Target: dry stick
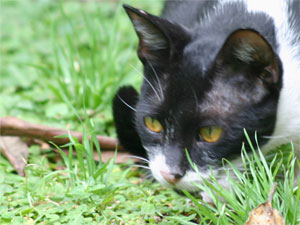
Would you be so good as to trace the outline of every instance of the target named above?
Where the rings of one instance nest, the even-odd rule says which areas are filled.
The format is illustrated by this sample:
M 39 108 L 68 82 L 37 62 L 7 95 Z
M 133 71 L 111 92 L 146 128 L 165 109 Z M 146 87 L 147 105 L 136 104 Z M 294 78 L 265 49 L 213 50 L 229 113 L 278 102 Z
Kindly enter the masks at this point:
M 275 192 L 278 184 L 276 181 L 272 186 L 271 189 L 269 193 L 267 202 L 270 202 L 271 203 Z
M 5 117 L 0 119 L 0 136 L 12 136 L 27 137 L 39 139 L 46 141 L 51 141 L 58 145 L 62 145 L 66 144 L 70 142 L 69 138 L 55 138 L 55 136 L 63 135 L 68 134 L 67 130 L 60 129 L 34 124 L 18 119 L 14 117 Z M 118 150 L 124 150 L 122 146 L 120 146 L 117 139 L 109 137 L 101 136 L 96 135 L 96 137 L 100 145 L 102 150 L 115 150 L 116 146 L 118 147 Z M 82 133 L 75 131 L 69 131 L 72 136 L 77 138 L 81 142 L 83 137 Z

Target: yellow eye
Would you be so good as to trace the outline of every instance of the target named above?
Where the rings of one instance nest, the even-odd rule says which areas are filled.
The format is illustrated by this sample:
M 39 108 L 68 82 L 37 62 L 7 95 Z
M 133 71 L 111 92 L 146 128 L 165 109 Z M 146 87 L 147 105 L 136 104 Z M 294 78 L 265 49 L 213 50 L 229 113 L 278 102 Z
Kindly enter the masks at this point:
M 144 116 L 144 122 L 147 128 L 153 132 L 157 133 L 161 132 L 163 128 L 160 122 L 156 119 L 146 116 L 145 118 Z
M 211 143 L 218 141 L 222 134 L 223 130 L 221 127 L 215 126 L 207 126 L 209 127 L 204 127 L 200 129 L 200 134 L 204 141 Z

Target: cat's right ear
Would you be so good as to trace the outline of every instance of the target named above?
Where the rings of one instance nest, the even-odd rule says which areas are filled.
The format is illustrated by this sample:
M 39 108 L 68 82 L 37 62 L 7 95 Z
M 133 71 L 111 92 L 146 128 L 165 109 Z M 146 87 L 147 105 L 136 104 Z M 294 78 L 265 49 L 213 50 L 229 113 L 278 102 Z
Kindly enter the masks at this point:
M 152 65 L 163 64 L 172 56 L 176 55 L 185 44 L 189 37 L 186 31 L 180 26 L 172 23 L 165 19 L 150 14 L 142 10 L 137 9 L 127 5 L 123 5 L 123 6 L 132 22 L 134 26 L 136 32 L 139 38 L 138 55 L 143 63 L 151 62 Z

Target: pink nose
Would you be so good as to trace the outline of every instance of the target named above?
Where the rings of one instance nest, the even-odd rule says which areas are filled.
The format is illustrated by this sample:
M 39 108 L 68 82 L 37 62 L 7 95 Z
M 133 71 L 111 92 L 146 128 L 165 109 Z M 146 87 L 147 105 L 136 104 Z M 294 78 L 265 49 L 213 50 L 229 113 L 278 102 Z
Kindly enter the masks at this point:
M 180 180 L 182 176 L 178 174 L 174 174 L 163 171 L 160 171 L 161 174 L 166 181 L 171 184 L 175 184 Z

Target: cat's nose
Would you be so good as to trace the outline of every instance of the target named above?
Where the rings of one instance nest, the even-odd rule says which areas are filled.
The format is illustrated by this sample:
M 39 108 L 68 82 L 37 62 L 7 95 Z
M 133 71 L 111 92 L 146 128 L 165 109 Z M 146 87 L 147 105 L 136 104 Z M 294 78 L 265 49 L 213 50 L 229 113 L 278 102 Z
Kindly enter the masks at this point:
M 168 183 L 172 184 L 176 184 L 183 176 L 182 174 L 172 173 L 166 172 L 161 170 L 160 172 L 163 177 Z

